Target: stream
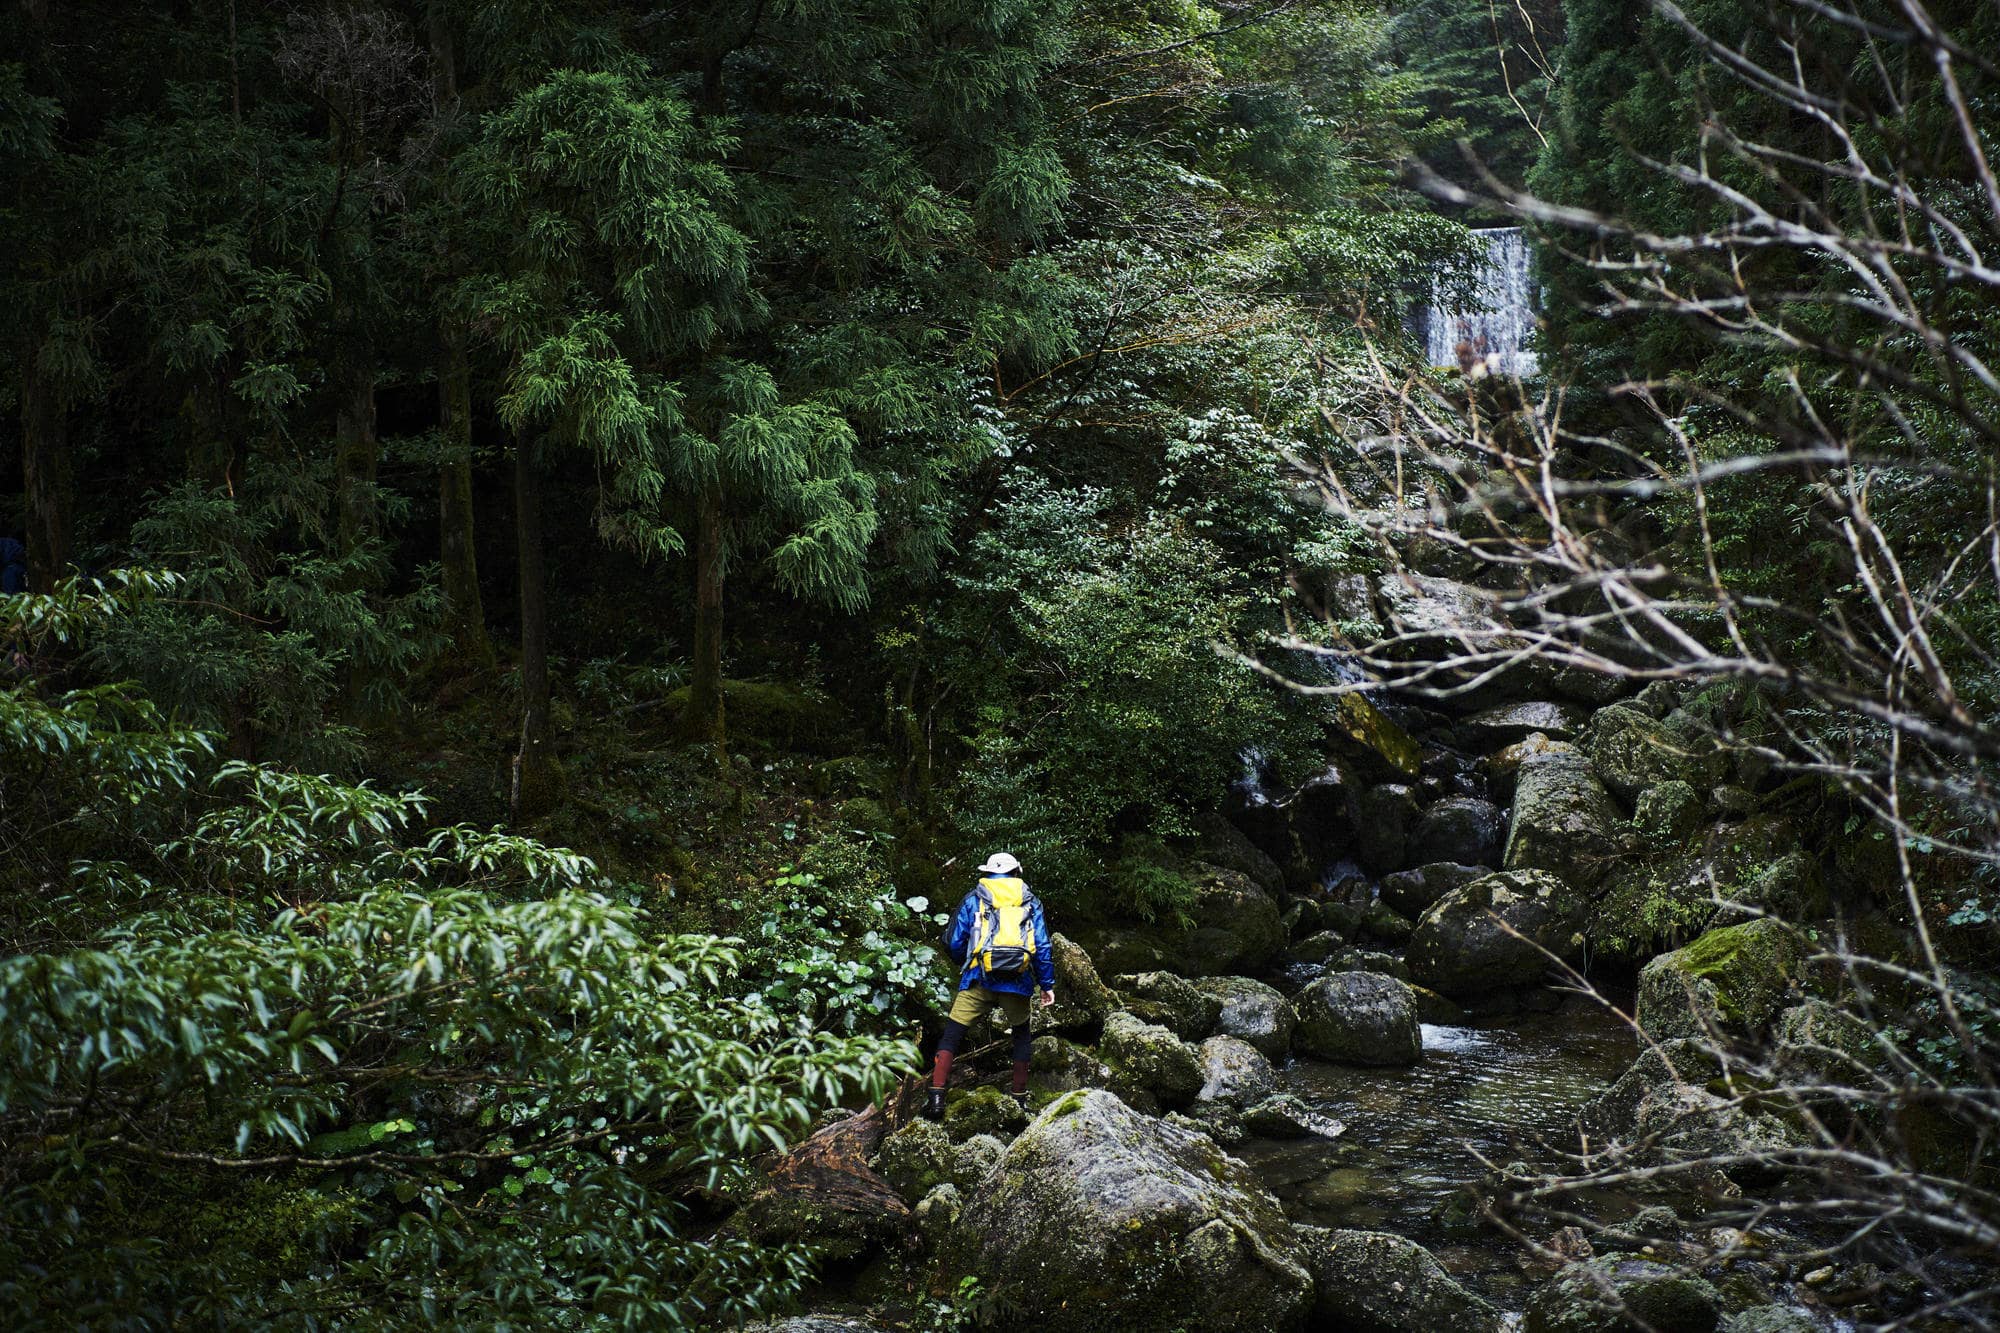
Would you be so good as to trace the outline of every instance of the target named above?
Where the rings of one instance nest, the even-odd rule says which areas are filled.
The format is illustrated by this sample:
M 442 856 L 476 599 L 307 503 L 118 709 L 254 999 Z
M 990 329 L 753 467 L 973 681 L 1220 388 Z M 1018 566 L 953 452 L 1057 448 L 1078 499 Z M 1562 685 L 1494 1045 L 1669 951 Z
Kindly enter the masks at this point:
M 1628 1028 L 1602 1008 L 1573 997 L 1557 1012 L 1518 1015 L 1469 1027 L 1423 1026 L 1424 1057 L 1404 1068 L 1360 1068 L 1295 1059 L 1284 1073 L 1289 1091 L 1347 1125 L 1346 1134 L 1333 1140 L 1251 1141 L 1231 1150 L 1254 1168 L 1296 1222 L 1394 1232 L 1424 1244 L 1457 1278 L 1503 1305 L 1517 1308 L 1526 1279 L 1515 1264 L 1519 1247 L 1475 1225 L 1464 1188 L 1484 1173 L 1475 1151 L 1498 1163 L 1541 1160 L 1535 1136 L 1565 1131 L 1577 1111 L 1614 1081 L 1634 1057 L 1638 1044 Z

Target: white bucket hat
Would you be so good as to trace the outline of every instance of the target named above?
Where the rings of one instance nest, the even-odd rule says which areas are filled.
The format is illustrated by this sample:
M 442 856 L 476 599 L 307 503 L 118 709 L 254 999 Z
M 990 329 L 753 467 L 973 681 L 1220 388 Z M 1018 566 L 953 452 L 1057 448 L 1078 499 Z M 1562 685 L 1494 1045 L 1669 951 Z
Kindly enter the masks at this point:
M 1012 874 L 1020 868 L 1020 863 L 1013 855 L 1003 852 L 992 854 L 978 869 L 981 874 L 1006 875 Z

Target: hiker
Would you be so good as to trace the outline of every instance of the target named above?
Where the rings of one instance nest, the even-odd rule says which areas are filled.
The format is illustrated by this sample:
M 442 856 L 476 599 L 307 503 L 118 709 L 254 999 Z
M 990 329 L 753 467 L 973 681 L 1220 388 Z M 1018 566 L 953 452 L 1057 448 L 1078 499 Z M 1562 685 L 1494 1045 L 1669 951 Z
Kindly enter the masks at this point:
M 1054 1004 L 1054 968 L 1042 905 L 1018 874 L 1019 861 L 1005 852 L 993 854 L 979 869 L 982 878 L 960 904 L 943 942 L 961 969 L 960 983 L 937 1050 L 925 1114 L 931 1120 L 941 1119 L 951 1066 L 967 1028 L 998 1005 L 1012 1031 L 1012 1096 L 1025 1110 L 1031 1055 L 1030 997 L 1038 991 L 1043 1008 Z

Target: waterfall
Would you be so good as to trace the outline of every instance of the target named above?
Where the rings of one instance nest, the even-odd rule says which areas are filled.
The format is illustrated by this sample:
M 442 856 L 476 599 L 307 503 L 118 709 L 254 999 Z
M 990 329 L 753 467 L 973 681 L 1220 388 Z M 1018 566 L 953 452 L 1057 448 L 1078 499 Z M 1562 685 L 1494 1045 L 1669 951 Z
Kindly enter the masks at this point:
M 1428 360 L 1434 367 L 1462 365 L 1460 345 L 1466 343 L 1473 360 L 1473 372 L 1530 376 L 1538 370 L 1537 356 L 1524 345 L 1535 324 L 1536 292 L 1530 270 L 1530 247 L 1522 228 L 1492 228 L 1472 232 L 1486 243 L 1486 255 L 1477 272 L 1477 310 L 1449 311 L 1434 305 L 1426 310 L 1425 326 Z

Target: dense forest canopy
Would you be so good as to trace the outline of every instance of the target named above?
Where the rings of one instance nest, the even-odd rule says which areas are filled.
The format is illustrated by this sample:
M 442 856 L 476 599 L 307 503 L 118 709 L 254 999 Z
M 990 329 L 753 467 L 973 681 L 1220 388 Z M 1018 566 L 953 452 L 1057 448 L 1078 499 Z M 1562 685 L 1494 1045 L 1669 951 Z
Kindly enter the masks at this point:
M 1996 17 L 1981 5 L 1507 0 L 481 2 L 24 0 L 0 17 L 0 528 L 10 580 L 0 615 L 0 1299 L 24 1327 L 732 1327 L 828 1294 L 913 1329 L 1083 1318 L 1036 1305 L 898 1153 L 916 1071 L 957 975 L 933 942 L 987 853 L 1018 854 L 1061 932 L 1061 1006 L 1036 1029 L 1036 1135 L 1101 1085 L 1214 1154 L 1281 1120 L 1309 1138 L 1328 1122 L 1266 1104 L 1218 1121 L 1182 1075 L 1255 1004 L 1225 987 L 1211 1015 L 1181 978 L 1259 977 L 1305 1056 L 1367 1066 L 1311 1009 L 1361 976 L 1435 1029 L 1536 1010 L 1558 979 L 1623 994 L 1688 1114 L 1734 1115 L 1698 1152 L 1509 1167 L 1466 1224 L 1583 1262 L 1556 1223 L 1632 1231 L 1576 1202 L 1663 1172 L 1748 1236 L 1744 1181 L 1825 1258 L 1873 1268 L 1866 1315 L 1991 1325 L 1995 1178 L 1996 648 Z M 1432 1327 L 1499 1318 L 1487 1297 L 1356 1314 L 1325 1231 L 1277 1241 L 1247 1203 L 1274 1286 L 1214 1279 L 1214 1245 L 1143 1262 L 1255 1308 L 1202 1307 L 1206 1327 Z M 1491 374 L 1467 335 L 1452 366 L 1428 365 L 1425 323 L 1478 305 L 1493 227 L 1526 227 L 1538 246 L 1540 376 Z M 1531 953 L 1492 973 L 1437 960 L 1464 895 Z M 1694 999 L 1681 1029 L 1659 1026 L 1667 960 Z M 1735 969 L 1782 973 L 1787 999 L 1743 999 Z M 1173 1327 L 1141 1291 L 1107 1327 Z M 1767 965 L 1729 931 L 1803 941 Z M 1798 1028 L 1835 1067 L 1772 1053 Z

